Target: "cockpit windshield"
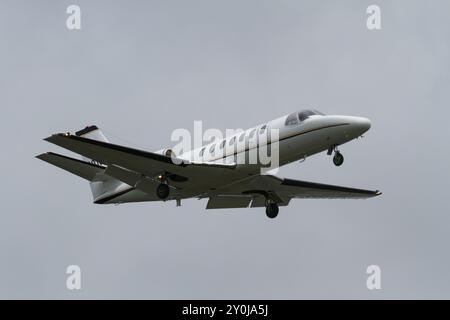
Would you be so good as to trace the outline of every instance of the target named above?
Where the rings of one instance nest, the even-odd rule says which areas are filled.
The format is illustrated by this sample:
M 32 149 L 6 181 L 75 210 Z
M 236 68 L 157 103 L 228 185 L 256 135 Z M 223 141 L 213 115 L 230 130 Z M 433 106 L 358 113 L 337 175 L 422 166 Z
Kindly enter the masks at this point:
M 286 126 L 290 126 L 297 125 L 311 116 L 316 115 L 322 115 L 324 114 L 316 110 L 312 109 L 313 110 L 304 110 L 299 112 L 295 112 L 287 116 L 285 123 Z

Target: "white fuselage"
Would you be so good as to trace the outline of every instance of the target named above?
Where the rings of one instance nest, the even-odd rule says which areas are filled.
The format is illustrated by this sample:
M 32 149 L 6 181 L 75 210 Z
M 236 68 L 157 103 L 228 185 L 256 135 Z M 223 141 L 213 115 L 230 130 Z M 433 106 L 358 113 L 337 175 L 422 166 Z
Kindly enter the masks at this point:
M 289 163 L 326 150 L 331 147 L 341 145 L 360 136 L 370 128 L 370 120 L 366 118 L 350 116 L 326 115 L 318 115 L 310 115 L 307 119 L 286 125 L 286 119 L 291 115 L 287 115 L 237 133 L 225 138 L 225 148 L 220 148 L 223 140 L 217 141 L 181 154 L 177 157 L 190 161 L 202 162 L 233 163 L 237 163 L 238 167 L 245 167 L 248 162 L 249 153 L 267 144 L 273 144 L 275 140 L 278 141 L 278 145 L 279 167 Z M 271 135 L 268 139 L 257 139 L 273 128 L 278 131 L 278 139 L 276 139 Z M 239 139 L 243 133 L 245 138 L 240 144 Z M 252 138 L 248 139 L 254 129 L 256 130 Z M 260 133 L 262 126 L 266 126 L 264 132 Z M 230 140 L 234 140 L 234 143 L 230 146 Z M 263 165 L 258 162 L 256 167 Z M 214 147 L 214 152 L 209 151 Z

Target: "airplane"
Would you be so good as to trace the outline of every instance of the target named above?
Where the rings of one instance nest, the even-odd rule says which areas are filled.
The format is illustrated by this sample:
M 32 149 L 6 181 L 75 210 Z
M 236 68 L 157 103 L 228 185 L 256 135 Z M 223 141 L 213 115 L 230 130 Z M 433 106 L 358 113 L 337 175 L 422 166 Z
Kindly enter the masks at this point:
M 316 110 L 304 110 L 286 115 L 229 136 L 220 141 L 214 141 L 198 148 L 176 155 L 171 148 L 152 152 L 110 143 L 100 129 L 94 125 L 88 126 L 74 134 L 68 132 L 53 134 L 44 140 L 81 155 L 82 160 L 51 152 L 41 154 L 36 157 L 89 181 L 94 204 L 118 204 L 134 202 L 175 200 L 177 206 L 181 206 L 181 200 L 191 198 L 208 199 L 206 209 L 241 208 L 264 208 L 268 218 L 277 218 L 280 206 L 287 206 L 291 200 L 305 198 L 322 199 L 326 198 L 335 199 L 343 198 L 364 199 L 381 195 L 380 191 L 345 187 L 278 177 L 271 174 L 261 174 L 262 163 L 258 160 L 254 164 L 243 161 L 249 157 L 251 152 L 262 147 L 263 139 L 257 139 L 270 132 L 277 132 L 278 166 L 294 162 L 324 151 L 333 156 L 333 165 L 342 166 L 344 158 L 338 147 L 363 135 L 371 126 L 370 120 L 363 117 L 332 115 L 326 115 Z M 266 147 L 276 144 L 269 136 L 265 143 Z

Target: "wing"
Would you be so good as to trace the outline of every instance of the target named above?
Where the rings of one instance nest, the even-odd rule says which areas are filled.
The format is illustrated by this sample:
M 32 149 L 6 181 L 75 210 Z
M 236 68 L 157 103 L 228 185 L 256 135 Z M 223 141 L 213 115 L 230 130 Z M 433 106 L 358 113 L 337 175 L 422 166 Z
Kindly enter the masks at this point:
M 344 199 L 348 198 L 359 199 L 364 199 L 374 197 L 381 194 L 377 189 L 375 191 L 324 184 L 297 180 L 289 179 L 283 179 L 270 175 L 260 175 L 255 177 L 245 179 L 209 193 L 204 197 L 209 197 L 207 209 L 249 207 L 260 207 L 265 206 L 266 199 L 270 199 L 282 206 L 288 204 L 290 200 L 294 198 L 335 199 Z
M 107 167 L 105 173 L 117 179 L 135 187 L 137 181 L 143 177 L 147 180 L 157 179 L 158 175 L 164 174 L 170 180 L 170 185 L 180 191 L 183 189 L 183 197 L 195 196 L 214 186 L 226 184 L 231 182 L 236 179 L 236 164 L 220 164 L 203 162 L 199 163 L 174 160 L 168 156 L 122 146 L 69 134 L 55 134 L 45 139 L 45 140 L 103 164 Z M 144 181 L 140 189 L 145 190 L 149 189 L 148 186 L 152 185 L 151 181 Z M 154 193 L 154 187 L 150 192 Z

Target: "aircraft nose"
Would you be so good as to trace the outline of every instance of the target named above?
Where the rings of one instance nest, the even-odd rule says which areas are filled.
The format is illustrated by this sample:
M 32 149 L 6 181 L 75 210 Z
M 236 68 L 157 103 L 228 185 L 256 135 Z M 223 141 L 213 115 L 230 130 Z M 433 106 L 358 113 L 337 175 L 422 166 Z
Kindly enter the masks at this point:
M 348 119 L 348 123 L 350 123 L 350 127 L 348 131 L 345 133 L 352 137 L 358 137 L 362 135 L 367 131 L 368 131 L 371 125 L 371 123 L 369 119 L 364 117 L 356 117 L 352 116 L 347 118 Z
M 358 131 L 362 131 L 360 132 L 363 133 L 369 130 L 371 126 L 371 122 L 368 118 L 362 117 L 355 117 L 355 121 L 354 124 Z

